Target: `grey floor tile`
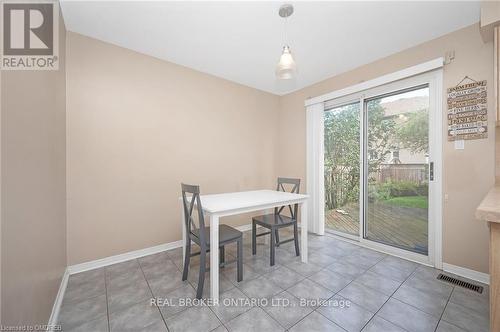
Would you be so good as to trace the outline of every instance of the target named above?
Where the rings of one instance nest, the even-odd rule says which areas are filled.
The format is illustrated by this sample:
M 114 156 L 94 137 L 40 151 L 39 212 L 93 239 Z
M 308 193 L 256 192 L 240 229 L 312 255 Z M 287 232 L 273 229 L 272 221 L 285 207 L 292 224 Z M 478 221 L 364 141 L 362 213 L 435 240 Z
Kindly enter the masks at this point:
M 193 256 L 195 257 L 191 257 L 190 262 L 190 266 L 189 264 L 190 269 L 199 269 L 200 262 L 199 260 L 199 256 Z M 182 271 L 184 266 L 184 263 L 181 256 L 180 258 L 171 259 L 173 260 L 171 261 L 175 264 L 179 271 Z
M 436 294 L 448 298 L 451 294 L 453 290 L 453 286 L 443 282 L 441 282 L 433 278 L 429 278 L 414 274 L 404 282 L 404 286 L 405 285 L 415 288 L 421 291 L 430 293 L 431 294 Z
M 411 332 L 423 332 L 434 331 L 438 323 L 439 319 L 415 308 L 398 300 L 391 298 L 382 308 L 378 313 L 379 316 L 386 320 Z
M 68 329 L 64 329 L 64 332 L 90 332 L 88 331 L 97 332 L 107 332 L 109 331 L 108 326 L 108 321 L 107 316 L 105 316 L 100 318 L 86 322 L 73 328 Z
M 146 281 L 143 273 L 140 269 L 136 269 L 120 276 L 116 276 L 113 278 L 107 280 L 106 287 L 108 291 L 113 291 L 130 286 L 135 284 L 142 283 Z
M 371 258 L 360 255 L 358 251 L 357 251 L 352 254 L 345 256 L 342 260 L 343 262 L 358 266 L 365 270 L 367 270 L 373 266 L 378 263 L 379 260 L 375 260 Z
M 414 275 L 416 275 L 422 278 L 425 278 L 436 279 L 440 273 L 444 273 L 443 272 L 442 270 L 435 269 L 435 268 L 423 265 L 419 265 L 414 272 Z
M 287 265 L 287 267 L 302 275 L 306 277 L 311 275 L 323 269 L 319 266 L 312 263 L 304 263 L 300 261 L 297 262 L 294 262 Z
M 374 316 L 368 323 L 362 331 L 365 332 L 405 332 L 405 330 L 380 317 L 378 316 Z
M 313 281 L 330 290 L 335 293 L 339 291 L 349 284 L 353 280 L 350 278 L 342 275 L 332 271 L 328 269 L 324 269 L 312 275 L 308 279 Z
M 159 321 L 163 321 L 158 308 L 150 304 L 150 300 L 138 303 L 118 312 L 110 313 L 109 320 L 110 328 L 111 332 L 129 332 L 139 331 Z
M 312 312 L 312 313 L 303 319 L 295 325 L 288 331 L 293 332 L 322 332 L 326 331 L 337 332 L 344 332 L 346 331 L 331 321 L 320 314 L 316 312 Z
M 396 281 L 391 279 L 375 273 L 370 271 L 367 271 L 356 279 L 355 280 L 356 282 L 364 285 L 365 286 L 378 291 L 390 297 L 400 286 L 402 282 Z
M 115 264 L 105 267 L 106 278 L 109 280 L 118 277 L 122 276 L 126 274 L 132 273 L 137 270 L 141 268 L 140 267 L 137 260 L 133 259 L 134 260 L 130 260 Z
M 298 322 L 303 318 L 313 311 L 313 309 L 309 307 L 303 305 L 298 299 L 288 292 L 285 291 L 274 296 L 267 306 L 263 307 L 264 310 L 277 321 L 280 325 L 286 329 L 288 329 L 294 325 Z
M 352 253 L 354 251 L 359 249 L 359 246 L 345 241 L 337 240 L 339 241 L 335 241 L 335 246 L 345 251 L 346 252 Z
M 188 331 L 207 332 L 213 330 L 222 324 L 221 323 L 215 314 L 206 306 L 194 306 L 185 310 L 178 314 L 173 317 L 166 320 L 167 326 L 170 332 L 174 332 L 178 331 L 183 332 Z
M 247 331 L 260 331 L 264 332 L 271 331 L 284 331 L 284 328 L 282 327 L 272 318 L 259 307 L 255 307 L 230 321 L 225 325 L 228 330 L 232 332 Z
M 346 250 L 334 245 L 334 246 L 320 248 L 318 251 L 319 252 L 326 254 L 338 260 L 343 258 L 344 257 L 349 255 L 354 251 L 350 250 Z
M 219 294 L 227 291 L 234 288 L 236 286 L 231 282 L 227 278 L 220 274 L 219 275 Z M 205 278 L 205 284 L 203 287 L 203 298 L 207 298 L 210 297 L 210 277 L 209 272 L 207 272 L 207 276 Z M 192 285 L 195 290 L 198 290 L 198 280 L 197 278 L 195 282 L 191 282 L 191 287 Z
M 169 274 L 164 275 L 159 278 L 148 280 L 148 283 L 152 291 L 154 296 L 161 297 L 175 289 L 182 287 L 190 283 L 186 280 L 187 281 L 182 281 L 182 273 L 177 271 L 175 272 L 169 272 Z
M 308 249 L 314 251 L 321 251 L 327 244 L 326 242 L 321 240 L 321 239 L 314 238 L 309 240 L 308 241 Z
M 150 299 L 153 296 L 148 285 L 145 280 L 143 280 L 122 288 L 116 289 L 108 290 L 107 294 L 108 302 L 108 309 L 110 313 L 119 311 L 137 303 Z
M 285 266 L 280 266 L 279 268 L 271 272 L 267 273 L 264 277 L 279 285 L 281 288 L 286 289 L 294 285 L 305 278 L 305 277 L 288 268 Z
M 269 298 L 276 294 L 280 293 L 283 289 L 273 282 L 268 279 L 264 277 L 260 277 L 258 278 L 243 282 L 238 285 L 238 288 L 244 292 L 249 298 Z
M 106 290 L 104 274 L 96 278 L 89 278 L 84 281 L 80 280 L 84 278 L 80 278 L 74 279 L 70 276 L 67 287 L 65 291 L 64 297 L 64 301 L 68 303 L 75 301 L 79 301 L 105 294 Z
M 450 302 L 454 303 L 486 315 L 489 313 L 489 295 L 487 291 L 485 291 L 481 294 L 464 288 L 458 287 L 454 287 L 450 300 Z
M 218 327 L 211 331 L 212 332 L 228 332 L 228 331 L 224 325 L 222 325 Z
M 276 263 L 282 265 L 286 265 L 291 263 L 300 261 L 300 256 L 297 256 L 295 252 L 278 247 L 276 250 L 276 255 L 275 260 L 276 258 Z M 269 260 L 269 256 L 264 256 L 268 258 Z
M 480 332 L 484 332 L 489 331 L 489 315 L 482 314 L 457 304 L 449 302 L 446 307 L 442 317 L 442 320 L 469 331 Z
M 308 260 L 311 264 L 312 263 L 321 267 L 325 267 L 333 263 L 336 259 L 336 258 L 329 255 L 325 253 L 322 253 L 322 251 L 319 251 L 315 253 L 310 255 Z
M 162 295 L 157 298 L 159 300 L 157 305 L 159 308 L 163 317 L 166 319 L 171 317 L 191 307 L 192 302 L 188 302 L 196 298 L 196 291 L 191 285 L 187 284 L 170 292 Z M 163 302 L 165 300 L 168 302 Z
M 146 268 L 152 266 L 165 264 L 168 262 L 172 262 L 170 258 L 167 253 L 168 252 L 160 252 L 155 254 L 149 255 L 139 258 L 138 259 L 139 264 L 142 268 Z
M 107 316 L 106 295 L 101 295 L 96 297 L 79 301 L 68 303 L 63 303 L 60 310 L 59 319 L 59 323 L 64 330 L 73 328 L 83 324 L 89 321 Z
M 261 275 L 272 271 L 276 269 L 280 266 L 279 264 L 275 263 L 275 265 L 271 266 L 270 263 L 269 259 L 262 257 L 257 257 L 255 256 L 251 258 L 253 259 L 248 259 L 245 263 L 245 265 L 251 267 L 257 274 Z
M 353 282 L 338 293 L 344 298 L 348 299 L 370 311 L 375 312 L 379 310 L 382 306 L 389 298 L 389 297 L 383 294 L 356 282 Z
M 70 275 L 69 278 L 68 282 L 68 286 L 72 285 L 77 286 L 86 283 L 91 282 L 95 282 L 100 280 L 104 280 L 104 268 L 97 268 L 99 269 L 95 269 Z
M 143 271 L 146 278 L 146 279 L 150 280 L 154 279 L 159 278 L 164 275 L 167 275 L 176 272 L 180 271 L 179 270 L 175 264 L 170 260 L 165 260 L 160 264 L 149 264 L 145 266 L 141 266 L 142 270 Z
M 242 291 L 235 287 L 232 289 L 227 291 L 220 294 L 218 306 L 213 306 L 212 309 L 222 322 L 225 323 L 251 309 L 253 303 Z
M 404 271 L 409 274 L 413 273 L 418 266 L 419 264 L 400 258 L 393 256 L 387 256 L 382 260 L 379 262 L 383 265 L 384 265 L 392 267 L 399 270 Z
M 227 267 L 223 269 L 221 269 L 220 273 L 228 280 L 234 285 L 238 285 L 237 278 L 237 267 L 235 266 L 230 266 L 232 267 Z M 248 281 L 259 277 L 261 275 L 255 271 L 249 266 L 245 264 L 243 264 L 243 280 L 242 282 Z
M 421 310 L 438 318 L 440 318 L 444 310 L 448 300 L 448 298 L 440 295 L 438 293 L 432 294 L 427 292 L 423 292 L 417 289 L 410 287 L 406 285 L 402 285 L 393 296 L 395 298 L 407 304 L 409 304 Z
M 369 271 L 373 272 L 386 277 L 393 280 L 401 282 L 405 281 L 412 273 L 411 271 L 407 271 L 396 268 L 390 264 L 384 263 L 384 260 L 371 267 Z
M 356 332 L 360 331 L 373 316 L 375 314 L 350 301 L 339 296 L 335 296 L 328 301 L 328 305 L 321 306 L 317 311 L 344 329 L 350 332 Z
M 376 262 L 377 262 L 389 256 L 385 254 L 377 251 L 365 248 L 360 247 L 357 251 L 358 254 L 364 257 L 371 259 Z
M 308 306 L 315 307 L 319 305 L 321 301 L 328 299 L 334 295 L 334 292 L 308 279 L 304 279 L 304 280 L 300 282 L 288 289 L 288 292 L 295 296 L 300 300 L 310 300 Z
M 358 266 L 347 263 L 343 263 L 341 259 L 338 260 L 327 267 L 330 270 L 335 272 L 346 276 L 352 279 L 356 278 L 362 274 L 366 271 L 365 269 Z
M 137 331 L 142 332 L 168 332 L 168 330 L 163 320 L 158 320 L 160 321 L 156 321 L 150 325 L 146 326 L 146 327 L 140 330 Z
M 436 332 L 468 332 L 456 326 L 445 321 L 441 320 L 438 325 Z

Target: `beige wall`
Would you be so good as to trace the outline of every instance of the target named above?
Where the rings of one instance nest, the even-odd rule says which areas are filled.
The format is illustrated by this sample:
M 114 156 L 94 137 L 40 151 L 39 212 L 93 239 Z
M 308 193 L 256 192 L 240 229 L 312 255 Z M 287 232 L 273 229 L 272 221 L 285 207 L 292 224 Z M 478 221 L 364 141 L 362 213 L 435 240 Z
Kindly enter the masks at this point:
M 192 70 L 73 33 L 68 33 L 67 96 L 67 159 L 68 265 L 75 264 L 181 239 L 180 206 L 178 202 L 181 181 L 200 184 L 203 193 L 246 190 L 274 186 L 274 147 L 276 136 L 278 97 Z M 223 220 L 234 225 L 249 223 L 248 216 L 237 220 Z
M 2 183 L 1 194 L 1 290 L 2 325 L 47 324 L 66 264 L 65 130 L 65 28 L 61 17 L 59 34 L 60 44 L 60 69 L 56 71 L 4 71 L 1 76 L 1 179 Z
M 475 220 L 474 213 L 481 200 L 494 183 L 494 144 L 495 140 L 494 119 L 493 72 L 493 43 L 483 44 L 477 24 L 436 39 L 334 77 L 281 98 L 280 103 L 279 133 L 277 147 L 277 166 L 276 173 L 305 178 L 305 144 L 306 140 L 304 100 L 309 97 L 313 97 L 342 88 L 442 56 L 449 50 L 455 50 L 455 60 L 444 68 L 444 89 L 455 85 L 466 75 L 479 80 L 487 79 L 488 83 L 488 92 L 489 126 L 490 134 L 487 139 L 470 141 L 466 141 L 464 150 L 454 150 L 453 145 L 443 137 L 444 175 L 444 192 L 450 197 L 444 204 L 443 237 L 443 254 L 444 262 L 483 272 L 488 272 L 488 226 Z M 443 100 L 443 132 L 446 136 L 446 100 Z

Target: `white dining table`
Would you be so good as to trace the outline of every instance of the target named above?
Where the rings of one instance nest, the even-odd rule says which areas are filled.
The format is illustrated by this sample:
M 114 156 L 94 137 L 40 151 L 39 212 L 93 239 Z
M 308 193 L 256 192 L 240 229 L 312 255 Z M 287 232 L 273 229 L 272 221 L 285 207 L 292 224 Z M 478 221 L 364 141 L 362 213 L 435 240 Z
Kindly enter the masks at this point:
M 217 194 L 204 195 L 200 195 L 201 205 L 205 214 L 210 220 L 210 244 L 219 243 L 219 219 L 222 217 L 269 209 L 286 205 L 299 204 L 300 208 L 300 215 L 301 251 L 301 261 L 307 263 L 308 252 L 307 249 L 307 230 L 308 226 L 307 213 L 307 203 L 309 196 L 307 195 L 270 190 L 256 190 L 254 191 L 247 191 Z M 216 302 L 219 297 L 219 269 L 214 267 L 219 267 L 219 257 L 218 250 L 210 250 L 210 282 L 211 280 L 210 290 L 211 298 Z M 184 221 L 184 209 L 182 209 L 183 262 L 185 258 L 186 232 Z

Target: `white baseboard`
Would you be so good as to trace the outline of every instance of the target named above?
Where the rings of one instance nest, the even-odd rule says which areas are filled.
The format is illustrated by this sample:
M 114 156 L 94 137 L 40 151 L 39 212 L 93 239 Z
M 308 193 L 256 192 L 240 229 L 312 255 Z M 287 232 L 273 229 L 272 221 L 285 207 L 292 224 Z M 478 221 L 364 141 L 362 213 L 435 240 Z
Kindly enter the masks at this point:
M 70 275 L 73 274 L 82 272 L 107 266 L 142 257 L 153 254 L 177 248 L 182 247 L 182 240 L 180 240 L 151 247 L 128 252 L 91 261 L 69 266 L 68 269 Z
M 177 241 L 171 242 L 152 247 L 146 248 L 125 253 L 87 262 L 69 266 L 68 265 L 69 275 L 99 268 L 134 259 L 157 253 L 182 247 L 182 239 Z M 245 225 L 234 227 L 243 232 L 251 230 L 253 224 L 245 224 Z
M 473 270 L 458 266 L 446 263 L 443 262 L 443 271 L 447 272 L 463 277 L 476 281 L 489 285 L 490 281 L 490 277 L 489 274 L 484 273 Z
M 58 318 L 63 299 L 69 278 L 69 273 L 68 268 L 66 268 L 62 277 L 59 289 L 55 299 L 50 317 L 48 322 L 48 326 L 55 326 L 58 322 Z

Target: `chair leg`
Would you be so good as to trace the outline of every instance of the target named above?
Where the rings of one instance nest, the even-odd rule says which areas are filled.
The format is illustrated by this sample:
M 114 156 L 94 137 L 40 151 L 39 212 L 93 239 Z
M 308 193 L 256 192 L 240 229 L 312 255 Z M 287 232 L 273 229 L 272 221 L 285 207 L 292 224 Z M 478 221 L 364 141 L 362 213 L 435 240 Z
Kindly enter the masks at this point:
M 191 240 L 188 238 L 186 242 L 185 257 L 183 272 L 182 280 L 184 281 L 187 280 L 191 254 Z
M 224 268 L 225 264 L 225 248 L 226 247 L 222 246 L 219 248 L 220 258 L 220 264 L 221 268 Z
M 252 255 L 256 255 L 256 225 L 255 221 L 252 221 Z
M 243 245 L 242 238 L 240 238 L 237 242 L 237 281 L 240 282 L 243 280 Z
M 295 246 L 296 256 L 300 256 L 300 252 L 298 238 L 298 229 L 297 222 L 295 222 L 294 225 L 294 240 Z
M 276 234 L 275 229 L 271 229 L 270 236 L 271 234 L 270 249 L 270 265 L 273 266 L 275 265 L 275 247 L 276 249 L 275 236 Z
M 200 255 L 200 263 L 199 278 L 196 298 L 201 300 L 203 292 L 204 284 L 206 269 L 206 247 L 202 245 Z
M 275 231 L 276 246 L 279 247 L 279 240 L 278 227 Z

